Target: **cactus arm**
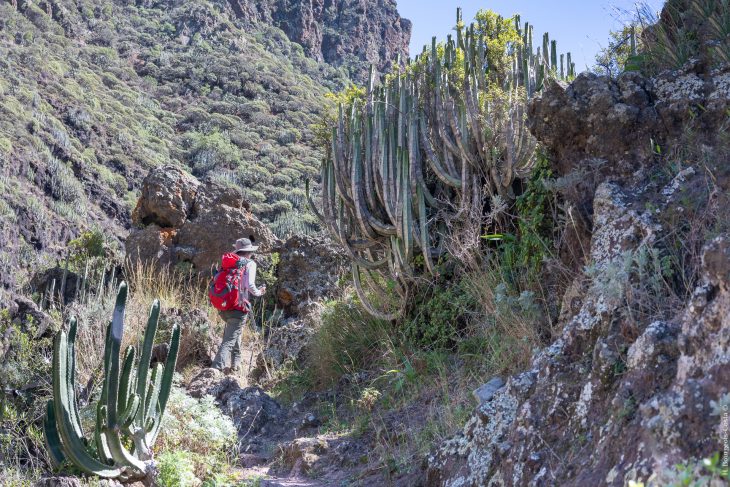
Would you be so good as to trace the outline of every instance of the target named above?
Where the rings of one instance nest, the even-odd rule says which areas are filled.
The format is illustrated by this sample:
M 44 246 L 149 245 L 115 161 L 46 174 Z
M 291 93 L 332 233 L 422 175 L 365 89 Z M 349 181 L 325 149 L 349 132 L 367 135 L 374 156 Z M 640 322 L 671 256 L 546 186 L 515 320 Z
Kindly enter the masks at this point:
M 149 385 L 145 401 L 146 406 L 146 410 L 144 413 L 144 425 L 151 419 L 154 419 L 159 398 L 162 380 L 162 376 L 163 364 L 158 363 L 153 370 L 150 385 Z
M 128 402 L 131 401 L 133 393 L 133 369 L 136 350 L 132 345 L 126 348 L 122 371 L 118 399 L 118 411 L 125 411 L 128 406 Z
M 52 466 L 58 470 L 65 461 L 65 457 L 63 454 L 63 448 L 57 427 L 55 419 L 54 404 L 53 400 L 49 400 L 46 405 L 46 414 L 44 418 L 43 426 L 44 440 L 48 451 Z
M 107 385 L 107 427 L 112 430 L 118 429 L 118 402 L 120 379 L 120 351 L 124 328 L 124 317 L 127 294 L 127 287 L 126 283 L 121 283 L 118 290 L 115 306 L 113 312 L 109 345 L 110 350 L 109 355 L 109 369 Z
M 351 184 L 353 195 L 355 213 L 361 229 L 366 237 L 373 240 L 377 239 L 376 233 L 382 235 L 391 235 L 395 233 L 395 229 L 393 226 L 380 221 L 368 210 L 366 201 L 363 195 L 363 184 L 362 177 L 363 167 L 360 140 L 360 134 L 357 128 L 355 130 L 355 142 L 353 154 L 353 159 L 351 175 Z M 357 121 L 353 120 L 353 125 L 357 125 Z
M 446 184 L 457 189 L 461 187 L 461 179 L 454 177 L 445 170 L 438 158 L 427 135 L 427 130 L 424 117 L 420 117 L 419 121 L 422 146 L 427 157 L 427 159 L 431 168 L 439 179 Z
M 412 201 L 409 180 L 408 176 L 410 175 L 408 150 L 402 152 L 402 173 L 401 177 L 402 183 L 401 187 L 403 211 L 402 215 L 403 229 L 403 235 L 405 262 L 409 262 L 413 252 L 413 226 Z
M 61 398 L 53 401 L 55 417 L 65 456 L 75 465 L 84 472 L 106 478 L 116 478 L 121 474 L 121 470 L 104 464 L 89 455 L 81 438 L 76 435 L 72 424 L 71 411 L 68 401 L 68 389 L 65 377 L 68 365 L 68 339 L 65 332 L 61 330 L 56 337 L 54 344 L 53 384 L 54 398 Z
M 160 310 L 160 304 L 159 300 L 153 300 L 148 317 L 147 326 L 144 337 L 137 372 L 136 393 L 140 398 L 141 404 L 137 411 L 136 418 L 137 424 L 144 424 L 144 409 L 146 404 L 144 399 L 148 382 L 148 376 L 151 357 L 155 337 L 158 326 Z
M 65 375 L 67 383 L 68 403 L 70 408 L 72 424 L 76 435 L 84 441 L 84 435 L 79 416 L 75 392 L 75 371 L 76 367 L 75 344 L 78 324 L 76 318 L 72 317 L 69 322 L 69 331 L 67 337 L 67 353 L 68 357 L 67 362 L 68 366 Z
M 404 310 L 405 304 L 405 300 L 401 300 L 401 308 L 391 313 L 385 313 L 378 310 L 371 304 L 369 299 L 363 290 L 360 275 L 360 268 L 355 264 L 353 264 L 352 269 L 353 281 L 355 285 L 356 292 L 361 303 L 371 315 L 381 320 L 392 321 L 401 315 Z
M 162 418 L 166 410 L 166 406 L 172 389 L 174 372 L 176 367 L 180 344 L 181 329 L 177 324 L 173 327 L 171 340 L 169 346 L 169 352 L 166 361 L 162 378 L 158 402 L 159 410 L 155 417 L 155 425 L 150 435 L 147 439 L 147 445 L 152 446 L 157 438 L 162 422 Z
M 424 179 L 421 155 L 419 144 L 417 119 L 414 115 L 411 119 L 409 127 L 409 136 L 410 148 L 409 152 L 410 158 L 410 175 L 412 187 L 411 192 L 416 194 L 416 188 L 420 188 L 424 195 L 426 200 L 431 207 L 438 207 L 443 206 L 433 196 L 428 188 Z
M 135 392 L 129 399 L 128 403 L 120 416 L 119 421 L 123 430 L 129 430 L 132 425 L 141 402 L 140 398 Z
M 124 328 L 124 317 L 127 294 L 127 286 L 124 282 L 120 284 L 114 309 L 111 328 L 110 353 L 110 361 L 108 379 L 107 401 L 106 405 L 107 411 L 107 419 L 105 428 L 109 449 L 113 458 L 118 464 L 128 466 L 142 473 L 146 472 L 146 467 L 144 463 L 132 455 L 125 447 L 120 436 L 121 426 L 119 419 L 118 402 L 120 379 L 120 350 Z
M 430 274 L 434 274 L 434 268 L 431 256 L 431 250 L 427 225 L 428 224 L 427 220 L 425 199 L 423 192 L 419 186 L 417 195 L 419 210 L 419 214 L 420 236 L 421 240 L 420 245 L 423 254 L 426 267 Z
M 309 178 L 305 178 L 305 188 L 306 200 L 308 208 L 312 211 L 317 219 L 322 223 L 324 219 L 314 203 L 311 193 L 311 187 Z
M 100 400 L 97 405 L 96 420 L 94 438 L 98 455 L 102 461 L 109 464 L 113 464 L 113 458 L 108 445 L 108 442 L 104 427 L 105 426 L 106 410 L 105 404 Z

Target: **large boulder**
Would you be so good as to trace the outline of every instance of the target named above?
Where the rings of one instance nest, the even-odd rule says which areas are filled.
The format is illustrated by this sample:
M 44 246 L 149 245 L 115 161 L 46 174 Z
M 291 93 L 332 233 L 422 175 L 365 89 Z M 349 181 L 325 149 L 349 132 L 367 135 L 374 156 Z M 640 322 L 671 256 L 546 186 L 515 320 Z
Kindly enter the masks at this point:
M 133 215 L 134 228 L 126 242 L 126 255 L 133 262 L 145 262 L 160 266 L 188 266 L 202 275 L 208 275 L 219 263 L 222 254 L 231 250 L 233 242 L 238 238 L 244 237 L 253 238 L 263 254 L 270 252 L 280 243 L 268 227 L 257 219 L 250 211 L 250 206 L 239 190 L 225 186 L 210 180 L 200 181 L 175 166 L 166 166 L 152 170 L 144 180 L 141 196 Z
M 311 312 L 313 307 L 325 300 L 336 297 L 340 291 L 338 281 L 342 276 L 345 270 L 345 260 L 342 249 L 326 237 L 293 236 L 287 240 L 279 250 L 280 256 L 277 274 L 276 296 L 278 305 L 289 315 L 305 316 Z
M 198 189 L 200 185 L 199 181 L 191 175 L 174 166 L 166 166 L 155 170 L 144 180 L 140 198 L 132 215 L 133 223 L 145 225 L 155 223 L 162 227 L 180 227 L 185 222 L 192 211 Z

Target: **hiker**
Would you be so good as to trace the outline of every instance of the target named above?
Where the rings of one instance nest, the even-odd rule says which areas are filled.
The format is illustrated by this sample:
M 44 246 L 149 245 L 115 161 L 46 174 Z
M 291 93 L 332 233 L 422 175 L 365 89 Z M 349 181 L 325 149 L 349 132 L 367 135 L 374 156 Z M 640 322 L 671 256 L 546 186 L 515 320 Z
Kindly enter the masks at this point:
M 258 248 L 249 238 L 239 238 L 233 246 L 235 251 L 223 255 L 221 268 L 214 277 L 209 290 L 209 295 L 212 305 L 219 310 L 219 314 L 226 324 L 221 345 L 211 366 L 226 373 L 235 372 L 240 369 L 241 357 L 240 342 L 243 328 L 247 321 L 251 308 L 249 296 L 263 296 L 266 291 L 265 285 L 258 289 L 255 283 L 257 266 L 253 259 L 254 253 Z

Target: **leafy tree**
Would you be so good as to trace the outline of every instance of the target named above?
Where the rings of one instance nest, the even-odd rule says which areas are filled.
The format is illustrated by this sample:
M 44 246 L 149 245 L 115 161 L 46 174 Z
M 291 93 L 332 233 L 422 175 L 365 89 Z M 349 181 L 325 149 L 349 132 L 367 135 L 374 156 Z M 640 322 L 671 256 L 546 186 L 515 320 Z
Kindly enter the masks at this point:
M 604 48 L 595 57 L 596 64 L 592 70 L 598 74 L 603 74 L 611 77 L 615 77 L 625 71 L 634 69 L 634 65 L 633 60 L 637 53 L 638 49 L 638 43 L 643 29 L 641 26 L 627 25 L 620 30 L 610 32 L 610 38 L 608 46 Z
M 486 56 L 492 78 L 501 85 L 504 80 L 504 75 L 509 72 L 509 65 L 512 61 L 511 57 L 515 49 L 523 43 L 516 27 L 517 16 L 505 18 L 490 9 L 478 11 L 475 17 L 476 31 L 485 41 L 487 52 Z

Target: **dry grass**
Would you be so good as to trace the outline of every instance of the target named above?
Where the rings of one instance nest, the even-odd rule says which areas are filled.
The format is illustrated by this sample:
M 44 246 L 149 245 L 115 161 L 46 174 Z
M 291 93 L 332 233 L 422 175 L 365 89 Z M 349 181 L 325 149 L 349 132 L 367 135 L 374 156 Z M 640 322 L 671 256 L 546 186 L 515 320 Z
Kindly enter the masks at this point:
M 138 346 L 141 342 L 153 300 L 159 299 L 163 310 L 173 308 L 189 309 L 196 308 L 204 310 L 208 313 L 209 322 L 216 323 L 217 314 L 213 313 L 209 305 L 203 284 L 195 277 L 188 273 L 181 273 L 169 267 L 160 269 L 150 264 L 127 264 L 125 268 L 123 277 L 129 285 L 129 291 L 125 315 L 124 347 L 131 345 Z M 67 315 L 75 315 L 79 322 L 77 341 L 77 370 L 79 381 L 83 387 L 99 381 L 102 367 L 106 326 L 111 318 L 119 281 L 106 284 L 101 295 L 93 296 L 86 304 L 75 304 L 65 311 Z M 181 337 L 181 349 L 192 349 L 195 338 L 184 332 Z M 159 329 L 158 338 L 164 338 L 169 330 Z

